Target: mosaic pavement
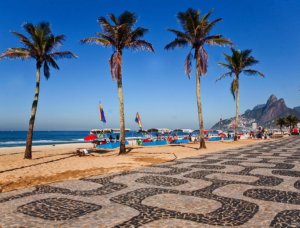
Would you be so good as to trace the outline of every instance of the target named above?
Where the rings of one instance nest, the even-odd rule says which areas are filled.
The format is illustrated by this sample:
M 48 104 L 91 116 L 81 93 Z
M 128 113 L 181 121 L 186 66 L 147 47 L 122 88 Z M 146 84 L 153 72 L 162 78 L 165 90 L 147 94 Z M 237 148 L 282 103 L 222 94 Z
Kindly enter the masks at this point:
M 252 227 L 300 227 L 300 137 L 290 137 L 283 139 L 219 152 L 196 157 L 187 158 L 122 173 L 96 176 L 72 181 L 68 181 L 0 194 L 0 227 L 219 227 L 223 226 Z

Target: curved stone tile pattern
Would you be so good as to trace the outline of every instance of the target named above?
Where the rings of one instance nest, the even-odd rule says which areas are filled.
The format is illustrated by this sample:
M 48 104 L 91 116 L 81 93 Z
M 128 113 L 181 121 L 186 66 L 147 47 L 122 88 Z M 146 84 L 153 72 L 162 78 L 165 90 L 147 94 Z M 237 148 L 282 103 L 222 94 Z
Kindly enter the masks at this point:
M 274 170 L 273 169 L 272 174 L 285 176 L 296 177 L 300 177 L 300 171 L 288 170 Z
M 159 176 L 145 176 L 135 180 L 135 181 L 139 183 L 145 183 L 150 185 L 161 186 L 167 187 L 178 186 L 189 182 L 186 180 L 179 179 L 171 177 Z
M 32 189 L 27 189 L 8 193 L 0 194 L 0 204 L 1 212 L 0 227 L 38 227 L 42 226 L 49 227 L 84 227 L 88 226 L 113 227 L 138 227 L 145 226 L 150 227 L 178 225 L 194 227 L 217 226 L 267 227 L 300 227 L 300 210 L 296 209 L 300 204 L 300 137 L 291 137 L 278 140 L 195 157 L 187 158 L 122 173 L 96 176 L 78 180 L 38 186 Z M 284 207 L 280 208 L 278 203 L 284 204 Z M 230 188 L 232 192 L 223 192 Z M 267 213 L 263 212 L 267 207 Z
M 270 227 L 278 228 L 289 227 L 293 227 L 295 228 L 300 227 L 300 210 L 284 210 L 286 211 L 282 211 L 276 215 L 276 216 L 272 221 L 270 225 Z
M 295 182 L 294 187 L 299 190 L 300 190 L 300 180 L 299 180 Z
M 295 192 L 283 191 L 268 189 L 250 189 L 245 192 L 244 191 L 244 196 L 250 197 L 256 199 L 268 201 L 270 201 L 282 203 L 295 204 L 300 205 L 300 193 Z
M 66 198 L 48 198 L 40 200 L 34 201 L 25 205 L 23 205 L 17 208 L 17 211 L 21 213 L 35 217 L 38 217 L 47 220 L 56 220 L 54 221 L 63 220 L 68 220 L 79 217 L 84 215 L 101 209 L 100 205 L 93 204 L 75 200 L 71 200 Z

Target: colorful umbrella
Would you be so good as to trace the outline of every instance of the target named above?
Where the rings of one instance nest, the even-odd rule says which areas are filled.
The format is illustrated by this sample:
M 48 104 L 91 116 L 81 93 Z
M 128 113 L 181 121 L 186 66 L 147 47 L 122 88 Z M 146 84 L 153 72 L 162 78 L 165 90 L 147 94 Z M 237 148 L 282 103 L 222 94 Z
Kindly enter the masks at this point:
M 98 138 L 97 135 L 92 134 L 87 136 L 84 138 L 84 141 L 92 141 Z

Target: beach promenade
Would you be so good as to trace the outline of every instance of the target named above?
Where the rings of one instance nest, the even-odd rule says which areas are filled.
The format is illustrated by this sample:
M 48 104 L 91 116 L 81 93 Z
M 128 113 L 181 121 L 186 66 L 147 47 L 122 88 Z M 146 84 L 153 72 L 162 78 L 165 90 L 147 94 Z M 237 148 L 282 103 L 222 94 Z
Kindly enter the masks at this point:
M 0 193 L 0 208 L 1 214 L 0 227 L 213 227 L 226 226 L 249 227 L 300 227 L 300 137 L 289 137 L 283 139 L 250 145 L 240 148 L 232 148 L 224 151 L 179 159 L 169 162 L 135 169 L 127 172 L 86 177 L 79 180 L 73 180 L 44 185 L 11 192 Z

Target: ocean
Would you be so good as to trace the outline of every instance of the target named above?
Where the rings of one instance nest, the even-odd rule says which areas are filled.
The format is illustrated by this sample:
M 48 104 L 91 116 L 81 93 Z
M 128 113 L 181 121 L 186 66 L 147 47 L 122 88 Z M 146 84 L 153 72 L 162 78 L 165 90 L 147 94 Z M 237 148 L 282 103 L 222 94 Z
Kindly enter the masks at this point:
M 54 144 L 73 143 L 77 143 L 84 142 L 83 138 L 89 134 L 89 131 L 34 131 L 33 138 L 33 145 L 50 145 Z M 27 131 L 0 131 L 0 147 L 8 147 L 23 146 L 27 143 L 26 142 Z
M 84 137 L 88 135 L 90 131 L 34 131 L 33 138 L 33 145 L 48 145 L 59 144 L 76 143 L 80 143 L 84 142 Z M 26 142 L 27 131 L 0 131 L 0 147 L 8 147 L 25 146 Z M 125 134 L 126 137 L 142 137 L 146 134 L 138 133 L 134 131 L 130 131 Z M 106 137 L 112 136 L 114 139 L 118 133 L 111 133 L 113 134 L 107 133 Z M 188 135 L 187 133 L 175 132 L 178 136 L 183 136 Z M 151 135 L 155 137 L 158 133 L 151 133 Z M 165 134 L 166 137 L 169 134 Z M 172 135 L 175 133 L 173 131 Z

